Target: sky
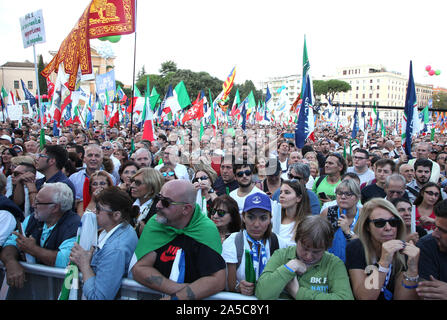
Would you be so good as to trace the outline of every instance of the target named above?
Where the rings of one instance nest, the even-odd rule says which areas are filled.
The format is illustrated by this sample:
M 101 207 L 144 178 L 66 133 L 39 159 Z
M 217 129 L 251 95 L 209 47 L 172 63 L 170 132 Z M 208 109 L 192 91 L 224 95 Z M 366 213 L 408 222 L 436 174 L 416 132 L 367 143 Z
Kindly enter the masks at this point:
M 144 66 L 147 73 L 158 74 L 162 62 L 173 60 L 179 69 L 189 69 L 196 72 L 205 71 L 222 80 L 226 78 L 234 66 L 236 66 L 236 83 L 242 83 L 246 80 L 263 81 L 271 77 L 301 74 L 304 36 L 306 40 L 312 75 L 316 78 L 335 74 L 337 67 L 366 64 L 381 64 L 389 71 L 397 71 L 408 77 L 410 59 L 412 63 L 415 83 L 431 84 L 447 88 L 447 42 L 444 38 L 446 29 L 445 18 L 447 4 L 446 0 L 385 0 L 366 1 L 362 0 L 312 0 L 308 1 L 288 0 L 221 0 L 180 0 L 160 1 L 138 0 L 137 5 L 136 71 Z M 0 65 L 10 61 L 34 61 L 32 46 L 24 50 L 20 28 L 19 18 L 42 8 L 45 23 L 46 43 L 36 45 L 37 54 L 42 54 L 47 64 L 51 59 L 50 51 L 56 51 L 77 22 L 90 0 L 18 0 L 0 2 L 0 38 L 2 42 L 0 53 Z M 135 34 L 123 36 L 118 43 L 110 45 L 116 57 L 115 64 L 116 79 L 127 85 L 132 83 Z M 425 70 L 427 65 L 442 72 L 439 76 L 429 76 Z M 104 43 L 94 38 L 89 44 L 94 47 Z

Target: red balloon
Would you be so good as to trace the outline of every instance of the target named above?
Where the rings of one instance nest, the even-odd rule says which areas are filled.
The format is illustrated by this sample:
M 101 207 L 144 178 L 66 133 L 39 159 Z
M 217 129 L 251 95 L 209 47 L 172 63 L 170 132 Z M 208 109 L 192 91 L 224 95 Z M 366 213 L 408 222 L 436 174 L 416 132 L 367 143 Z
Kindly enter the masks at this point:
M 429 65 L 428 64 L 425 68 L 426 71 L 430 71 L 431 70 L 431 66 Z
M 430 76 L 432 76 L 436 73 L 435 72 L 434 70 L 430 70 L 429 73 Z

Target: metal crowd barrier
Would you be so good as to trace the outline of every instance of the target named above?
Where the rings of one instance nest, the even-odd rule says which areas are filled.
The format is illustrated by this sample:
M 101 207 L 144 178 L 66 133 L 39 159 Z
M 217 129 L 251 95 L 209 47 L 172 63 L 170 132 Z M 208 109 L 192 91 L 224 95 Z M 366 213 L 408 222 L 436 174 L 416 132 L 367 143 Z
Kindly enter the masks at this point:
M 10 288 L 6 283 L 4 265 L 0 262 L 0 282 L 2 285 L 0 291 L 0 300 L 57 300 L 65 277 L 65 269 L 50 267 L 43 265 L 20 262 L 24 268 L 26 280 L 23 288 Z M 163 295 L 162 293 L 148 288 L 129 278 L 123 278 L 118 299 L 123 300 L 147 300 L 160 299 Z M 204 300 L 257 300 L 256 296 L 245 296 L 237 293 L 229 292 L 220 292 Z M 80 279 L 82 279 L 82 274 L 79 274 Z M 79 294 L 81 295 L 81 285 Z

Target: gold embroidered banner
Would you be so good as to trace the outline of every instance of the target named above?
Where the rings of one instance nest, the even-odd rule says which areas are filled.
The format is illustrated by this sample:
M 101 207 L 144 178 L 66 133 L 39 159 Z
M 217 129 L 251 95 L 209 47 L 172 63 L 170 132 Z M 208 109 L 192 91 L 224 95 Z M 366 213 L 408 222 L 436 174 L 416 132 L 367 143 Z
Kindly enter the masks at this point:
M 123 35 L 135 32 L 135 0 L 93 0 L 84 11 L 76 25 L 62 43 L 58 52 L 47 66 L 41 73 L 43 76 L 48 78 L 53 71 L 57 72 L 60 63 L 63 63 L 65 72 L 70 75 L 67 87 L 72 92 L 75 88 L 77 75 L 80 68 L 82 74 L 88 74 L 92 73 L 92 69 L 90 47 L 89 39 L 97 38 L 115 35 Z

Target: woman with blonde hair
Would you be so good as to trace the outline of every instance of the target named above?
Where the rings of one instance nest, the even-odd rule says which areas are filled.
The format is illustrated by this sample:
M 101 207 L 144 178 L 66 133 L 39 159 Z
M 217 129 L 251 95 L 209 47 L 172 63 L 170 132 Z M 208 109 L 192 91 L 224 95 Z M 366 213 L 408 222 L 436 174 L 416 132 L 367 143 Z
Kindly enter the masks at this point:
M 348 243 L 346 250 L 346 267 L 350 276 L 353 293 L 356 299 L 369 300 L 402 300 L 417 299 L 416 289 L 418 282 L 418 272 L 419 250 L 412 241 L 405 243 L 406 231 L 405 224 L 393 204 L 387 200 L 380 198 L 373 198 L 366 203 L 362 209 L 354 230 L 359 237 Z
M 136 227 L 137 235 L 140 235 L 145 225 L 150 218 L 156 211 L 156 201 L 154 201 L 155 196 L 159 193 L 164 183 L 163 177 L 159 171 L 152 168 L 146 167 L 138 170 L 132 178 L 130 187 L 131 195 L 136 201 L 133 203 L 140 208 L 140 212 L 136 219 Z

